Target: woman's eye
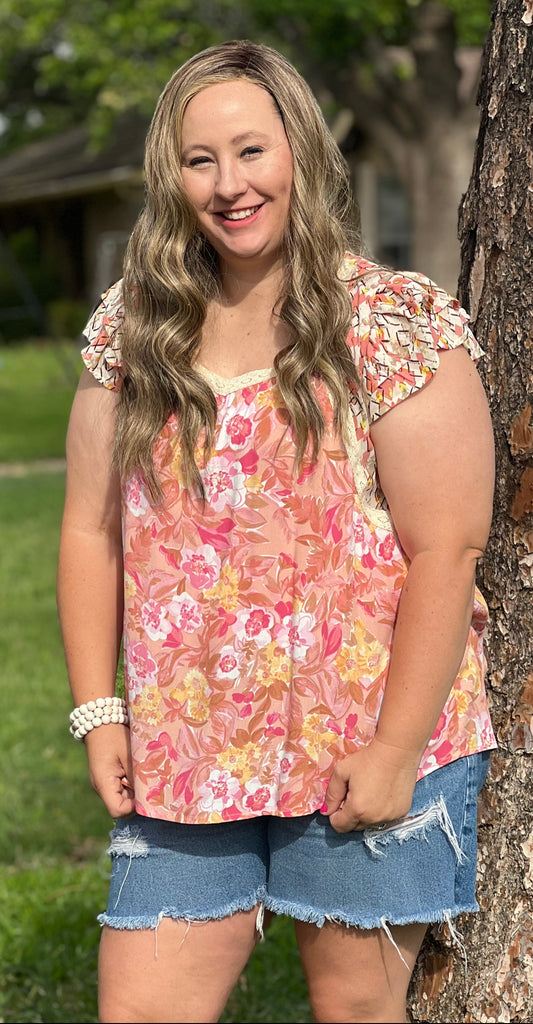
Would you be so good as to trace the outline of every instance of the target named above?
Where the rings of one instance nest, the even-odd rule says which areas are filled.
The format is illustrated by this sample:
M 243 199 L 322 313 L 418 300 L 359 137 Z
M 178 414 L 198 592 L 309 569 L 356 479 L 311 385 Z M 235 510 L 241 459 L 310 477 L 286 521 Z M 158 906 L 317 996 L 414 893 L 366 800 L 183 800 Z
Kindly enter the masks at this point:
M 258 146 L 249 146 L 244 149 L 241 155 L 244 156 L 251 156 L 259 154 L 263 152 L 262 148 Z
M 210 159 L 206 156 L 200 156 L 192 158 L 189 161 L 188 167 L 195 167 L 204 165 L 208 163 Z

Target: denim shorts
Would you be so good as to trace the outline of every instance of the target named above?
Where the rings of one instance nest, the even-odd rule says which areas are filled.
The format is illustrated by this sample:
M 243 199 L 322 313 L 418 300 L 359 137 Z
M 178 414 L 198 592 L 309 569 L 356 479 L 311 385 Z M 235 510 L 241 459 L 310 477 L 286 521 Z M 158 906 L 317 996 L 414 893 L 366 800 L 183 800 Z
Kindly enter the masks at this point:
M 138 815 L 116 821 L 109 849 L 112 864 L 110 892 L 107 911 L 99 916 L 100 923 L 119 929 L 156 929 L 163 916 L 193 922 L 219 919 L 257 906 L 320 926 L 327 920 L 366 929 L 419 922 L 447 922 L 460 913 L 479 910 L 475 895 L 477 836 L 477 797 L 488 770 L 489 752 L 464 757 L 429 774 L 417 783 L 410 812 L 405 818 L 388 826 L 338 835 L 322 813 L 290 818 L 266 816 L 232 822 L 197 825 L 174 823 Z

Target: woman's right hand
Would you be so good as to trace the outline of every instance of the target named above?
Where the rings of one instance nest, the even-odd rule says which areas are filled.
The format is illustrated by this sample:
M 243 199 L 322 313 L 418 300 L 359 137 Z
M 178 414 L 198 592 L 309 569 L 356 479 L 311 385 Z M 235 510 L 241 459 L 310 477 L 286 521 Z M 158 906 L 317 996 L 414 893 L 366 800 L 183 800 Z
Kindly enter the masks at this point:
M 133 770 L 131 754 L 129 727 L 118 724 L 108 724 L 92 730 L 87 734 L 84 741 L 86 746 L 89 765 L 90 780 L 93 787 L 103 801 L 112 818 L 124 817 L 134 812 L 135 804 L 133 793 Z

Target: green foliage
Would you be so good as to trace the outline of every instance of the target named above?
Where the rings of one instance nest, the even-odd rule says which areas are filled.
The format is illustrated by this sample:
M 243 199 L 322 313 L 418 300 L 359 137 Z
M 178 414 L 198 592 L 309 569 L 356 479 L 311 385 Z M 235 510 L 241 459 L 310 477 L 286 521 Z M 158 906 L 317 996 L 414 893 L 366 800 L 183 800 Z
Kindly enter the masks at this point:
M 41 137 L 88 116 L 95 145 L 104 138 L 117 114 L 129 109 L 151 112 L 161 88 L 175 68 L 190 54 L 220 37 L 216 14 L 217 4 L 191 0 L 100 0 L 88 3 L 83 0 L 50 0 L 44 5 L 38 0 L 0 0 L 0 20 L 3 26 L 0 50 L 0 106 L 8 122 L 2 143 L 4 150 L 22 142 Z
M 276 38 L 296 38 L 305 45 L 311 57 L 323 64 L 334 64 L 338 67 L 349 66 L 355 57 L 367 54 L 369 43 L 374 40 L 390 45 L 407 45 L 412 34 L 418 10 L 424 0 L 357 0 L 276 0 L 242 0 L 242 6 L 249 9 L 251 18 L 257 29 L 268 31 L 275 46 Z M 464 45 L 481 45 L 489 23 L 491 0 L 441 0 L 442 4 L 454 12 L 458 44 Z
M 8 253 L 19 267 L 24 267 L 25 278 L 42 310 L 48 301 L 56 297 L 60 289 L 60 279 L 54 266 L 42 259 L 41 244 L 36 228 L 28 226 L 10 235 L 6 242 Z M 0 339 L 13 340 L 26 337 L 30 334 L 38 334 L 42 332 L 44 314 L 39 312 L 39 308 L 29 309 L 16 318 L 0 317 Z M 0 310 L 21 309 L 22 297 L 8 262 L 0 256 Z
M 310 61 L 348 67 L 355 57 L 365 54 L 372 39 L 399 46 L 408 43 L 418 9 L 426 0 L 299 0 L 92 0 L 46 0 L 0 0 L 0 106 L 6 123 L 0 146 L 3 151 L 87 119 L 95 146 L 103 142 L 117 115 L 131 108 L 150 114 L 162 87 L 176 67 L 191 54 L 215 41 L 243 36 L 271 43 L 289 54 L 294 40 L 305 46 Z M 477 46 L 482 42 L 489 23 L 490 0 L 440 0 L 454 11 L 458 43 Z

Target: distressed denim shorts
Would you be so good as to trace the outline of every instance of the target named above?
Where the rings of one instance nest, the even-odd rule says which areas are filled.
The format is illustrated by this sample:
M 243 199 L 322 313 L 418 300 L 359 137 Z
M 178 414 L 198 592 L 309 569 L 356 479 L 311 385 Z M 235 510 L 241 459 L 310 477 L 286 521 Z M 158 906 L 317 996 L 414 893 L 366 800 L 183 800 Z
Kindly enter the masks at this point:
M 267 816 L 208 825 L 179 824 L 138 815 L 116 822 L 109 849 L 112 865 L 109 904 L 99 923 L 120 929 L 156 929 L 163 916 L 193 922 L 219 919 L 256 905 L 321 927 L 328 920 L 367 929 L 397 924 L 450 921 L 458 914 L 479 909 L 475 896 L 477 835 L 477 797 L 487 772 L 490 755 L 486 752 L 461 758 L 418 781 L 408 816 L 389 826 L 342 834 L 336 833 L 322 813 L 290 818 Z

